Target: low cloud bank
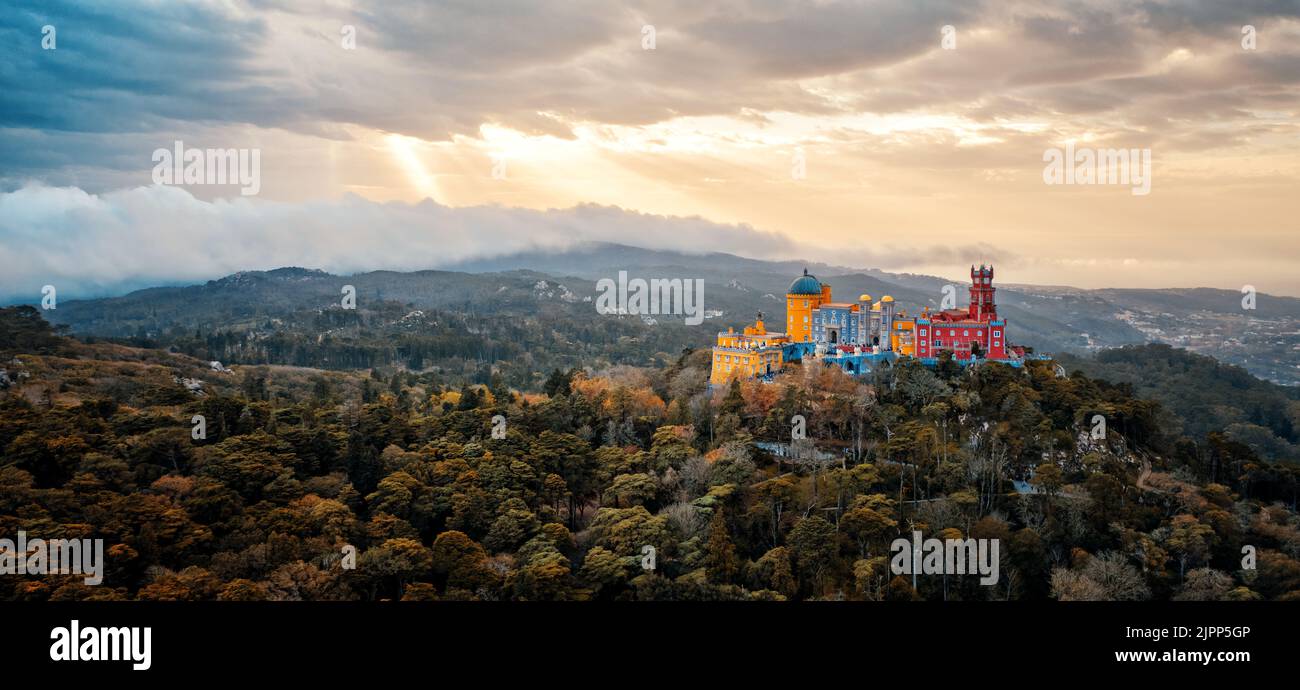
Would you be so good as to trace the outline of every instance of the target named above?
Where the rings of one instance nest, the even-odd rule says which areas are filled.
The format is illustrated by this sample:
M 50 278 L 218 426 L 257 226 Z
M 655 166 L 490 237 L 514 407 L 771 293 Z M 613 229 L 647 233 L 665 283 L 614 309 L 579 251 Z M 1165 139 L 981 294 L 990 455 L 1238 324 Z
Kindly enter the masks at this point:
M 607 206 L 588 205 L 544 211 L 494 206 L 452 208 L 427 200 L 414 204 L 398 202 L 378 203 L 351 194 L 338 199 L 291 203 L 252 198 L 200 200 L 182 188 L 159 185 L 92 194 L 75 187 L 51 187 L 33 184 L 0 196 L 0 304 L 40 302 L 42 285 L 55 285 L 60 299 L 111 296 L 150 286 L 200 283 L 239 271 L 301 266 L 343 275 L 374 270 L 411 271 L 446 267 L 470 260 L 495 258 L 525 251 L 563 251 L 586 243 L 601 242 L 691 253 L 728 252 L 763 259 L 808 259 L 859 267 L 881 266 L 891 270 L 932 263 L 938 258 L 960 262 L 972 255 L 987 255 L 989 248 L 829 248 L 797 241 L 784 234 L 690 218 L 645 214 Z
M 451 208 L 427 200 L 417 204 L 372 202 L 352 194 L 336 200 L 287 203 L 254 199 L 199 200 L 181 188 L 161 186 L 141 187 L 93 195 L 77 188 L 31 185 L 0 196 L 0 303 L 39 301 L 42 285 L 55 284 L 61 299 L 113 295 L 147 286 L 201 282 L 244 270 L 266 270 L 284 266 L 302 266 L 342 274 L 381 269 L 407 271 L 436 268 L 468 260 L 490 258 L 528 250 L 562 250 L 589 242 L 612 242 L 647 248 L 696 252 L 729 251 L 742 246 L 761 256 L 789 255 L 798 249 L 788 237 L 740 225 L 724 225 L 697 218 L 664 217 L 593 205 L 546 211 L 491 206 Z

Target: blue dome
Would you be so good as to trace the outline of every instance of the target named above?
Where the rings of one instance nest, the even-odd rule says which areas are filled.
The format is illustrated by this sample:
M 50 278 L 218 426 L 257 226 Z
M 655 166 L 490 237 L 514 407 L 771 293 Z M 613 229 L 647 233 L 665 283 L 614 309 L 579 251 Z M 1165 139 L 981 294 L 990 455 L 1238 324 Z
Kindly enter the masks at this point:
M 805 295 L 820 295 L 822 291 L 821 283 L 805 269 L 803 275 L 795 279 L 791 284 L 787 292 L 788 294 Z

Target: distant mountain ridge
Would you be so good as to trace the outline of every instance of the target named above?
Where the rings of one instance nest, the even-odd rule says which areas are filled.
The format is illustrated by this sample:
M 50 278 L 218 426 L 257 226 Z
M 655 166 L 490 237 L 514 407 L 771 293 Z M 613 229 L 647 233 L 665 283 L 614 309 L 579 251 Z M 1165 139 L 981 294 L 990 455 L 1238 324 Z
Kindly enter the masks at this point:
M 570 251 L 537 251 L 458 263 L 442 269 L 411 272 L 375 271 L 340 277 L 315 269 L 294 267 L 241 272 L 195 286 L 147 288 L 120 297 L 63 302 L 47 317 L 79 334 L 106 337 L 141 337 L 178 327 L 264 327 L 291 312 L 328 309 L 338 303 L 343 285 L 354 285 L 361 303 L 379 301 L 416 309 L 440 309 L 471 316 L 487 314 L 525 316 L 562 307 L 569 319 L 597 317 L 588 300 L 596 295 L 595 281 L 627 271 L 631 278 L 702 278 L 705 282 L 704 305 L 714 316 L 696 329 L 679 334 L 682 344 L 697 347 L 709 346 L 716 331 L 750 322 L 760 310 L 774 329 L 784 313 L 784 294 L 792 279 L 806 269 L 831 285 L 837 300 L 853 300 L 865 292 L 878 299 L 888 293 L 908 312 L 940 307 L 945 285 L 955 285 L 959 306 L 966 301 L 966 284 L 932 276 L 890 273 L 877 269 L 861 270 L 815 262 L 758 260 L 724 253 L 691 254 L 610 244 L 589 244 Z M 1287 385 L 1300 384 L 1300 369 L 1295 362 L 1300 345 L 1300 299 L 1259 294 L 1255 311 L 1243 311 L 1239 292 L 1206 288 L 1091 290 L 1058 286 L 1037 287 L 1010 283 L 997 287 L 998 312 L 1009 320 L 1011 340 L 1043 351 L 1083 353 L 1132 344 L 1166 342 L 1240 366 L 1262 378 Z M 552 292 L 534 288 L 544 282 Z

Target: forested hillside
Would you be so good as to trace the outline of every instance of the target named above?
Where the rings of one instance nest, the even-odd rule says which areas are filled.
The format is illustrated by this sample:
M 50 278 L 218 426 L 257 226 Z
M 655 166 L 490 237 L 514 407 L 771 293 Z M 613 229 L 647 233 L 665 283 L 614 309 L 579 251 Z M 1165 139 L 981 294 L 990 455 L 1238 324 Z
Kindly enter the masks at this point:
M 518 388 L 535 388 L 543 382 L 541 372 L 587 363 L 602 366 L 617 364 L 649 365 L 676 357 L 684 347 L 708 344 L 707 328 L 686 328 L 680 316 L 659 317 L 652 329 L 635 315 L 594 319 L 593 283 L 579 279 L 560 280 L 525 271 L 496 274 L 471 274 L 430 271 L 411 273 L 375 272 L 345 278 L 307 269 L 288 268 L 265 272 L 245 272 L 196 286 L 142 290 L 119 298 L 65 302 L 47 315 L 80 336 L 151 348 L 167 348 L 205 360 L 244 364 L 276 364 L 342 370 L 394 367 L 416 370 L 435 368 L 452 376 L 486 384 L 494 371 Z M 342 307 L 343 286 L 355 287 L 355 309 Z
M 1134 388 L 1076 374 L 1059 379 L 1047 361 L 1020 370 L 992 363 L 967 371 L 945 362 L 934 371 L 911 363 L 861 381 L 831 368 L 795 367 L 776 381 L 705 390 L 708 352 L 687 352 L 659 366 L 553 370 L 538 388 L 520 391 L 494 373 L 486 385 L 387 366 L 349 373 L 288 366 L 237 366 L 225 371 L 180 353 L 70 340 L 53 333 L 32 309 L 0 310 L 4 364 L 0 390 L 0 532 L 105 539 L 108 566 L 104 585 L 87 587 L 79 577 L 4 577 L 0 597 L 8 599 L 277 599 L 732 599 L 973 600 L 1300 599 L 1300 521 L 1296 513 L 1298 466 L 1260 453 L 1217 429 L 1192 434 L 1187 419 L 1172 427 L 1161 404 L 1134 396 Z M 898 577 L 889 568 L 890 542 L 915 530 L 947 538 L 999 539 L 1001 580 L 985 587 L 973 576 Z M 809 438 L 824 453 L 780 457 L 762 449 L 790 441 L 793 416 L 804 415 Z M 1090 437 L 1095 414 L 1107 419 L 1105 438 Z M 1246 545 L 1257 550 L 1257 568 L 1241 567 Z M 355 569 L 343 568 L 348 545 L 358 552 Z M 205 419 L 205 438 L 194 438 L 194 416 Z
M 495 369 L 515 388 L 540 386 L 539 372 L 576 366 L 661 365 L 685 349 L 711 346 L 716 332 L 753 323 L 757 311 L 772 316 L 784 307 L 784 292 L 805 266 L 802 262 L 754 260 L 723 253 L 696 255 L 616 245 L 595 245 L 559 253 L 533 252 L 460 264 L 456 270 L 376 271 L 345 276 L 301 268 L 241 272 L 199 285 L 151 288 L 109 298 L 63 301 L 45 316 L 80 337 L 108 339 L 140 347 L 173 348 L 196 357 L 243 364 L 281 364 L 343 370 L 367 367 L 440 368 L 460 376 L 478 372 L 480 384 Z M 1241 366 L 1258 377 L 1294 387 L 1300 380 L 1294 361 L 1300 342 L 1300 299 L 1260 294 L 1253 310 L 1243 310 L 1241 294 L 1213 289 L 1097 290 L 1003 284 L 997 294 L 999 313 L 1007 319 L 1014 341 L 1040 352 L 1085 354 L 1126 345 L 1165 342 Z M 703 279 L 704 324 L 687 328 L 680 314 L 594 319 L 597 279 L 617 277 L 622 270 L 630 276 Z M 946 288 L 964 302 L 966 281 L 810 264 L 839 299 L 891 295 L 908 313 L 940 308 Z M 355 309 L 343 308 L 340 295 L 346 285 L 356 289 Z
M 1093 357 L 1058 356 L 1064 366 L 1081 370 L 1089 376 L 1132 386 L 1137 395 L 1159 401 L 1170 413 L 1166 421 L 1194 438 L 1203 438 L 1215 431 L 1225 432 L 1228 437 L 1249 445 L 1263 457 L 1284 458 L 1300 461 L 1300 389 L 1259 380 L 1240 367 L 1221 363 L 1212 358 L 1164 345 L 1127 346 L 1102 352 Z

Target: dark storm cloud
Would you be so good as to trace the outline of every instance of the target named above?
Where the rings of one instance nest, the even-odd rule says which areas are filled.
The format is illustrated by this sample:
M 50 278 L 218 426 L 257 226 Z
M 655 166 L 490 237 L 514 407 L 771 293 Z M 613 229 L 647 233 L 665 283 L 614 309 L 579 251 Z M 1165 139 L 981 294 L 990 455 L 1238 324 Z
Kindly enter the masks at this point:
M 262 21 L 228 16 L 214 6 L 171 3 L 93 5 L 53 0 L 29 7 L 12 8 L 0 29 L 0 93 L 0 127 L 104 132 L 135 131 L 152 126 L 162 119 L 254 121 L 275 111 L 264 105 L 273 95 L 258 79 L 260 71 L 250 65 L 257 47 L 267 39 Z M 47 24 L 56 28 L 57 49 L 42 49 L 42 27 Z
M 717 46 L 741 64 L 749 66 L 752 76 L 763 79 L 814 77 L 891 64 L 923 54 L 938 46 L 943 26 L 964 24 L 977 14 L 980 3 L 954 0 L 949 2 L 896 2 L 835 4 L 800 2 L 781 4 L 751 3 L 751 14 L 726 14 L 691 24 L 683 29 L 688 36 Z M 755 9 L 763 6 L 774 8 L 769 11 Z
M 1160 0 L 1140 3 L 1151 28 L 1166 32 L 1189 31 L 1204 34 L 1220 35 L 1219 29 L 1228 29 L 1230 35 L 1236 34 L 1242 25 L 1257 21 L 1285 17 L 1300 18 L 1300 4 L 1294 0 L 1234 0 L 1227 2 L 1212 0 Z
M 684 114 L 736 113 L 743 108 L 827 112 L 821 99 L 779 79 L 884 63 L 920 52 L 935 41 L 940 16 L 924 19 L 905 2 L 874 6 L 792 5 L 778 12 L 736 5 L 729 12 L 703 13 L 689 4 L 648 3 L 643 7 L 596 1 L 551 4 L 466 2 L 386 2 L 364 10 L 338 10 L 329 4 L 255 3 L 256 8 L 278 10 L 293 15 L 275 27 L 246 13 L 221 14 L 216 6 L 127 3 L 99 10 L 60 1 L 22 13 L 3 32 L 3 59 L 11 67 L 0 75 L 7 96 L 0 111 L 0 126 L 77 131 L 115 132 L 156 128 L 164 120 L 244 123 L 309 131 L 321 122 L 347 122 L 435 139 L 474 133 L 487 120 L 532 133 L 567 135 L 567 126 L 540 112 L 617 124 L 645 124 Z M 356 24 L 360 49 L 383 57 L 379 61 L 341 60 L 337 32 L 346 21 Z M 288 25 L 311 35 L 310 50 L 285 59 Z M 652 53 L 640 50 L 642 23 L 656 23 L 663 49 Z M 40 27 L 49 22 L 59 30 L 59 50 L 40 50 Z M 295 64 L 295 79 L 285 63 L 317 59 L 319 64 Z M 936 13 L 948 17 L 963 14 L 954 10 Z
M 491 76 L 500 72 L 524 69 L 540 64 L 563 64 L 592 49 L 610 42 L 620 32 L 630 38 L 638 35 L 640 24 L 626 11 L 605 0 L 580 0 L 562 3 L 539 3 L 526 0 L 500 0 L 492 2 L 473 0 L 452 0 L 435 3 L 412 1 L 387 2 L 356 10 L 354 14 L 377 47 L 402 53 L 408 59 L 440 69 L 454 70 L 462 74 Z

